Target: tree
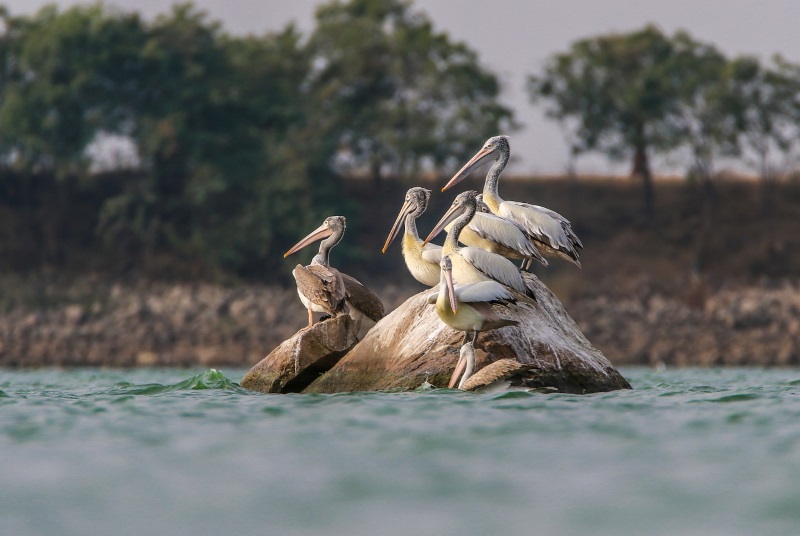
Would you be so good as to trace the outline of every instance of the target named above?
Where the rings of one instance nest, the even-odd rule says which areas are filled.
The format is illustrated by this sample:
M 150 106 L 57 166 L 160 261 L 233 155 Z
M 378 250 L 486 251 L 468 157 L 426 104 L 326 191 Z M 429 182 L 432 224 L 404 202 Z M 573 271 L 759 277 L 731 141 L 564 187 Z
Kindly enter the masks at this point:
M 800 144 L 800 67 L 777 56 L 773 60 L 773 66 L 765 66 L 754 57 L 738 57 L 731 64 L 731 82 L 736 105 L 733 116 L 736 120 L 740 137 L 749 157 L 745 159 L 758 173 L 762 182 L 762 214 L 769 218 L 771 211 L 771 185 L 779 173 L 796 155 L 797 148 Z
M 317 26 L 308 43 L 313 66 L 309 80 L 317 131 L 327 138 L 335 163 L 344 171 L 365 169 L 377 183 L 385 175 L 411 177 L 424 167 L 437 171 L 454 164 L 488 136 L 511 127 L 511 111 L 497 102 L 499 87 L 497 79 L 478 64 L 477 55 L 463 43 L 451 41 L 445 33 L 437 32 L 426 16 L 411 9 L 410 3 L 400 0 L 351 0 L 345 3 L 334 1 L 320 7 L 316 13 Z
M 573 44 L 568 52 L 558 54 L 551 58 L 541 75 L 529 77 L 528 88 L 533 102 L 545 102 L 547 116 L 562 121 L 569 119 L 578 122 L 578 152 L 600 150 L 615 159 L 632 157 L 632 175 L 642 179 L 645 217 L 647 222 L 654 216 L 655 203 L 650 162 L 650 153 L 670 151 L 681 142 L 671 121 L 681 101 L 687 74 L 694 68 L 689 60 L 701 46 L 684 33 L 680 31 L 670 38 L 652 25 L 628 34 L 614 34 L 582 40 Z

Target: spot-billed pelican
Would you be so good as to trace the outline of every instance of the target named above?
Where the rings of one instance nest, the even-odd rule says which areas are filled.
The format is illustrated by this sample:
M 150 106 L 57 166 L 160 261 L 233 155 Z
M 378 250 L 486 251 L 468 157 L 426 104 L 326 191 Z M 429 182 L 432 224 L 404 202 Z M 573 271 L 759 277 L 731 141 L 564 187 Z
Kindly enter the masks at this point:
M 513 386 L 522 386 L 525 379 L 531 376 L 532 365 L 523 364 L 513 359 L 501 359 L 490 364 L 473 374 L 475 367 L 475 351 L 473 343 L 468 342 L 462 345 L 459 359 L 448 386 L 452 388 L 458 383 L 458 389 L 485 393 L 501 391 Z
M 483 200 L 493 213 L 518 223 L 529 236 L 534 240 L 544 254 L 561 258 L 569 261 L 580 267 L 580 254 L 578 250 L 584 247 L 572 229 L 570 222 L 559 214 L 547 208 L 532 204 L 503 200 L 498 194 L 498 184 L 500 175 L 506 166 L 510 156 L 510 147 L 506 136 L 494 136 L 486 141 L 483 147 L 464 165 L 441 190 L 445 191 L 464 179 L 474 169 L 490 159 L 495 160 L 486 177 L 483 192 Z
M 310 266 L 297 265 L 293 271 L 301 300 L 309 311 L 309 327 L 313 326 L 313 311 L 322 312 L 335 316 L 344 312 L 349 314 L 360 328 L 363 317 L 376 322 L 384 316 L 384 308 L 382 302 L 375 293 L 354 278 L 331 267 L 329 263 L 329 252 L 342 239 L 347 225 L 344 216 L 331 216 L 326 219 L 321 226 L 305 237 L 286 253 L 285 257 L 316 241 L 324 238 L 320 245 L 318 254 L 314 257 Z M 336 307 L 329 306 L 338 299 L 343 304 Z
M 495 306 L 506 305 L 516 301 L 512 293 L 502 285 L 494 281 L 483 281 L 471 284 L 455 286 L 452 261 L 450 255 L 444 255 L 441 262 L 441 272 L 438 292 L 431 293 L 427 298 L 428 303 L 435 303 L 437 314 L 444 323 L 454 329 L 465 332 L 465 342 L 469 340 L 470 333 L 472 333 L 472 344 L 476 343 L 479 332 L 517 324 L 516 320 L 503 317 L 499 312 L 495 310 Z
M 443 247 L 443 255 L 450 255 L 452 259 L 453 271 L 456 278 L 462 285 L 477 283 L 481 281 L 496 281 L 521 293 L 534 297 L 533 293 L 525 284 L 516 266 L 510 261 L 498 255 L 476 247 L 462 247 L 458 245 L 459 237 L 462 231 L 472 219 L 476 212 L 476 191 L 468 191 L 460 194 L 456 197 L 449 209 L 426 238 L 425 243 L 438 234 L 449 223 L 454 222 L 448 234 Z
M 517 223 L 502 217 L 490 213 L 487 206 L 487 211 L 478 210 L 468 225 L 464 228 L 459 236 L 459 242 L 467 246 L 477 247 L 510 259 L 523 259 L 523 265 L 532 263 L 534 259 L 547 266 L 548 262 L 540 253 L 531 239 Z M 453 221 L 443 228 L 448 234 L 452 227 Z
M 401 222 L 404 222 L 405 230 L 402 242 L 402 253 L 407 266 L 413 277 L 420 282 L 430 287 L 435 286 L 439 280 L 439 264 L 441 260 L 441 246 L 429 243 L 423 244 L 423 240 L 419 237 L 416 225 L 416 219 L 425 212 L 430 198 L 430 190 L 419 187 L 413 187 L 407 191 L 404 203 L 382 249 L 383 253 L 400 232 Z

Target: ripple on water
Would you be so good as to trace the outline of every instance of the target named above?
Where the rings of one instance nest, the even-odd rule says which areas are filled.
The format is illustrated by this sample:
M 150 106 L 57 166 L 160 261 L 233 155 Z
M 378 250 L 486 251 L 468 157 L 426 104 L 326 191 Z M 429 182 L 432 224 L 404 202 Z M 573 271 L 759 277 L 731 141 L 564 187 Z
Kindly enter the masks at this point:
M 349 393 L 329 395 L 264 395 L 247 392 L 232 380 L 243 373 L 174 370 L 92 371 L 29 371 L 4 373 L 0 402 L 0 475 L 0 519 L 13 520 L 14 534 L 202 534 L 225 532 L 262 532 L 265 526 L 280 534 L 341 533 L 349 535 L 427 533 L 483 534 L 499 530 L 508 535 L 547 532 L 562 534 L 790 534 L 800 523 L 800 486 L 800 400 L 796 370 L 668 370 L 659 374 L 642 368 L 623 371 L 637 389 L 588 396 L 518 392 L 484 395 L 437 389 L 408 393 Z

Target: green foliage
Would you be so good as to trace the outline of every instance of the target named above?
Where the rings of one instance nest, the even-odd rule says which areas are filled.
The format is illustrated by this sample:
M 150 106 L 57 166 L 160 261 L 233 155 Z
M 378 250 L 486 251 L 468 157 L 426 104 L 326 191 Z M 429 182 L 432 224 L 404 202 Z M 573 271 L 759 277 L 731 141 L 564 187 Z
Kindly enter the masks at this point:
M 312 66 L 310 85 L 313 101 L 313 120 L 330 144 L 337 147 L 338 165 L 348 171 L 365 171 L 378 181 L 382 175 L 412 177 L 424 168 L 434 171 L 453 166 L 487 137 L 512 126 L 510 110 L 497 103 L 499 86 L 496 78 L 479 66 L 476 54 L 462 43 L 452 42 L 445 33 L 436 32 L 428 17 L 411 9 L 410 3 L 399 0 L 351 0 L 345 3 L 334 2 L 321 6 L 317 12 L 317 27 L 309 42 Z
M 769 68 L 752 58 L 741 58 L 731 62 L 713 46 L 697 41 L 683 31 L 669 37 L 651 25 L 627 34 L 611 34 L 578 41 L 568 51 L 552 57 L 541 75 L 529 77 L 528 89 L 534 102 L 544 102 L 548 116 L 573 127 L 573 153 L 596 150 L 616 159 L 633 157 L 633 174 L 643 177 L 645 188 L 645 212 L 652 215 L 653 199 L 649 165 L 649 153 L 689 149 L 693 170 L 707 178 L 714 176 L 714 159 L 722 155 L 740 155 L 746 147 L 757 155 L 762 176 L 770 171 L 766 163 L 771 150 L 789 154 L 796 147 L 800 86 L 800 69 L 781 59 L 775 60 L 775 68 Z
M 32 17 L 12 17 L 0 9 L 3 25 L 0 35 L 0 218 L 14 212 L 29 248 L 43 251 L 33 262 L 60 263 L 82 251 L 109 259 L 99 264 L 116 271 L 142 270 L 154 275 L 199 276 L 239 275 L 257 278 L 282 261 L 278 254 L 330 212 L 347 214 L 357 224 L 359 210 L 341 197 L 340 176 L 348 150 L 362 163 L 408 176 L 426 165 L 436 170 L 460 157 L 489 134 L 510 123 L 510 112 L 497 103 L 497 79 L 479 66 L 474 52 L 434 30 L 429 20 L 400 1 L 353 0 L 319 7 L 316 30 L 304 37 L 292 25 L 277 33 L 240 37 L 228 36 L 217 22 L 191 4 L 179 4 L 150 22 L 100 3 L 63 10 L 49 5 Z M 99 174 L 91 169 L 90 149 L 108 134 L 129 140 L 136 151 L 134 168 Z M 344 247 L 340 254 L 359 257 L 358 246 Z M 24 249 L 0 243 L 0 252 Z

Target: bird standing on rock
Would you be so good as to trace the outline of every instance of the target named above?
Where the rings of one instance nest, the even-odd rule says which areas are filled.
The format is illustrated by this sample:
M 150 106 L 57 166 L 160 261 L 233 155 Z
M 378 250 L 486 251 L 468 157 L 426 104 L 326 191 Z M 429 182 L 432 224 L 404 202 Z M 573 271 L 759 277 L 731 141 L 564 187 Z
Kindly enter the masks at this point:
M 309 324 L 304 330 L 313 326 L 313 312 L 322 312 L 334 316 L 345 313 L 350 315 L 356 323 L 358 330 L 364 318 L 377 323 L 384 315 L 384 308 L 382 302 L 375 293 L 354 278 L 331 267 L 329 263 L 329 251 L 342 240 L 346 227 L 345 216 L 330 216 L 321 225 L 294 246 L 283 256 L 285 257 L 320 239 L 325 239 L 320 243 L 319 251 L 308 266 L 297 265 L 293 271 L 293 275 L 297 283 L 298 293 L 309 314 Z
M 572 229 L 570 221 L 556 212 L 541 206 L 512 201 L 506 201 L 500 198 L 498 191 L 499 177 L 510 159 L 510 148 L 507 136 L 494 136 L 486 141 L 483 147 L 462 167 L 442 189 L 443 192 L 460 182 L 475 168 L 489 160 L 495 160 L 486 177 L 483 192 L 483 200 L 493 214 L 509 219 L 520 225 L 527 235 L 534 240 L 544 255 L 558 257 L 573 263 L 580 267 L 580 254 L 578 250 L 584 247 Z
M 453 276 L 453 266 L 449 255 L 445 255 L 441 262 L 441 274 L 438 292 L 431 293 L 427 299 L 428 303 L 436 303 L 436 313 L 444 323 L 454 329 L 465 332 L 465 342 L 469 340 L 469 334 L 472 333 L 472 344 L 476 343 L 479 332 L 519 324 L 516 320 L 506 318 L 496 311 L 494 306 L 505 305 L 516 302 L 512 293 L 502 285 L 494 281 L 485 281 L 456 287 Z
M 528 288 L 516 266 L 506 258 L 477 247 L 461 247 L 458 243 L 461 232 L 473 218 L 476 212 L 476 201 L 477 191 L 466 191 L 457 196 L 449 209 L 426 238 L 425 242 L 429 241 L 451 222 L 453 223 L 443 246 L 443 255 L 451 255 L 454 274 L 460 285 L 475 283 L 482 281 L 495 281 L 536 299 L 532 290 Z

